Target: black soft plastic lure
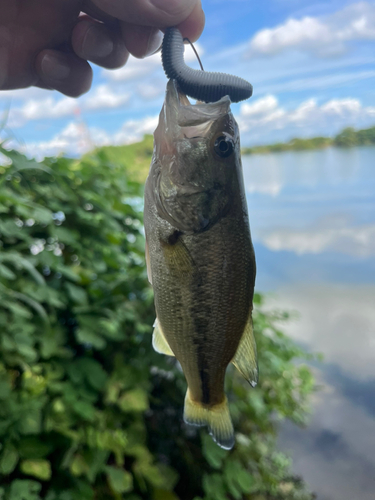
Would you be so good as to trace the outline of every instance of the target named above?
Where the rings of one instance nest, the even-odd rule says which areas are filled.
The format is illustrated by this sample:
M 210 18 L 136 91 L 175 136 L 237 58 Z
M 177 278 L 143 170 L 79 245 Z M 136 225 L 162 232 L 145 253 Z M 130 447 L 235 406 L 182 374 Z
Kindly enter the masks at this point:
M 226 95 L 229 96 L 232 102 L 238 102 L 247 99 L 252 95 L 253 89 L 252 85 L 242 78 L 223 73 L 195 70 L 187 66 L 184 61 L 184 42 L 180 32 L 177 28 L 173 27 L 167 29 L 163 40 L 162 51 L 162 62 L 164 70 L 168 78 L 176 80 L 181 90 L 186 94 L 191 97 L 204 102 L 216 102 Z

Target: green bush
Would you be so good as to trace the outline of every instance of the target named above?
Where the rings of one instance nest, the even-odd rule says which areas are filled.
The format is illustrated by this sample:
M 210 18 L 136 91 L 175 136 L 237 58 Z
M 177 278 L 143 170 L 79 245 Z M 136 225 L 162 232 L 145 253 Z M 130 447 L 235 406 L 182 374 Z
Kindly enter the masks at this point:
M 305 354 L 275 327 L 285 314 L 264 312 L 261 297 L 256 294 L 255 329 L 259 349 L 260 385 L 253 391 L 232 368 L 228 372 L 227 387 L 236 432 L 236 447 L 229 453 L 216 446 L 206 432 L 183 424 L 182 412 L 186 383 L 174 360 L 155 353 L 150 345 L 154 316 L 152 294 L 146 277 L 142 223 L 142 186 L 128 179 L 124 167 L 111 163 L 101 150 L 82 159 L 51 158 L 39 163 L 16 152 L 0 149 L 6 159 L 0 172 L 0 500 L 62 500 L 151 499 L 155 500 L 230 499 L 311 499 L 302 481 L 290 475 L 289 460 L 274 448 L 278 420 L 286 417 L 300 424 L 304 421 L 308 396 L 313 388 L 312 375 L 304 365 L 295 365 L 293 360 Z

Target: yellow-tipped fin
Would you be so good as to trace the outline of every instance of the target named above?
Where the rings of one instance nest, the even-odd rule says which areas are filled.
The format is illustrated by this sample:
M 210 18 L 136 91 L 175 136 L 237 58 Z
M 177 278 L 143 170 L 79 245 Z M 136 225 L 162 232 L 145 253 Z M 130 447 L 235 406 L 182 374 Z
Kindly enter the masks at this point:
M 154 326 L 153 336 L 152 340 L 152 344 L 155 351 L 159 353 L 171 356 L 175 356 L 169 345 L 166 339 L 162 330 L 159 322 L 157 318 L 156 318 L 153 326 Z
M 254 387 L 257 385 L 258 379 L 258 373 L 257 354 L 256 345 L 253 332 L 252 320 L 251 313 L 250 315 L 236 353 L 232 361 L 232 362 L 248 382 Z
M 221 447 L 228 450 L 232 448 L 234 444 L 234 431 L 230 415 L 226 397 L 222 403 L 211 407 L 206 407 L 192 400 L 188 389 L 185 397 L 184 416 L 184 421 L 191 425 L 202 426 L 207 425 L 210 434 L 215 442 Z

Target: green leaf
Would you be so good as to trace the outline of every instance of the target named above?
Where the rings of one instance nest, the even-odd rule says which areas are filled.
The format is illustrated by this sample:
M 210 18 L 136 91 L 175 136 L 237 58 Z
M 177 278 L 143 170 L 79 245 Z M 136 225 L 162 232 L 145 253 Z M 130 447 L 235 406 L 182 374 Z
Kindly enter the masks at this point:
M 71 473 L 75 476 L 80 476 L 88 472 L 89 470 L 89 466 L 82 455 L 76 455 L 73 460 L 70 466 Z
M 8 309 L 14 313 L 14 316 L 23 318 L 27 319 L 31 319 L 32 317 L 32 313 L 26 308 L 16 302 L 12 302 L 7 300 L 2 301 L 2 306 Z
M 33 211 L 33 217 L 41 224 L 49 224 L 52 220 L 52 212 L 49 210 L 45 208 L 36 205 Z
M 17 480 L 12 481 L 10 488 L 9 499 L 6 500 L 41 500 L 39 493 L 42 487 L 40 483 L 35 481 L 29 480 L 21 480 L 15 479 Z
M 206 473 L 203 477 L 203 488 L 208 498 L 214 500 L 227 500 L 226 491 L 224 484 L 223 478 L 220 474 L 216 474 L 208 475 Z
M 4 449 L 0 456 L 0 474 L 7 475 L 11 473 L 15 468 L 18 462 L 19 458 L 18 453 L 16 449 L 13 445 L 7 445 Z
M 76 413 L 85 419 L 91 421 L 93 421 L 95 417 L 95 410 L 94 406 L 89 403 L 85 401 L 75 401 L 72 405 L 72 407 Z
M 8 399 L 11 393 L 11 386 L 8 380 L 3 380 L 1 381 L 0 382 L 0 400 L 3 400 Z
M 65 286 L 67 289 L 69 295 L 73 301 L 77 303 L 82 305 L 86 305 L 88 303 L 87 296 L 87 295 L 84 289 L 75 285 L 70 283 L 66 283 Z
M 49 325 L 49 319 L 47 314 L 44 308 L 37 302 L 31 298 L 24 294 L 19 292 L 13 292 L 12 295 L 19 300 L 22 301 L 28 305 L 36 311 L 43 320 L 45 323 Z
M 19 423 L 19 430 L 21 434 L 28 435 L 35 435 L 41 432 L 42 424 L 42 415 L 40 410 L 34 410 L 32 411 L 28 411 L 23 414 L 21 419 Z
M 238 460 L 230 460 L 225 464 L 224 475 L 225 483 L 226 483 L 231 494 L 236 500 L 240 500 L 244 493 L 249 493 L 253 484 L 253 479 L 251 475 L 242 465 Z
M 43 277 L 37 270 L 30 260 L 27 259 L 15 252 L 9 252 L 4 254 L 0 254 L 0 262 L 9 262 L 15 265 L 16 268 L 26 269 L 35 280 L 38 284 L 43 285 L 46 283 Z
M 0 264 L 0 276 L 1 276 L 6 279 L 11 280 L 17 279 L 16 278 L 16 276 L 9 268 L 2 264 Z
M 219 469 L 222 465 L 223 460 L 228 456 L 228 452 L 220 447 L 213 441 L 211 437 L 206 434 L 204 434 L 202 438 L 203 448 L 202 447 L 203 454 L 206 459 L 211 466 L 216 469 Z
M 165 489 L 165 490 L 172 491 L 177 483 L 179 478 L 179 474 L 177 473 L 175 469 L 164 464 L 157 464 L 157 468 L 158 468 L 161 481 L 161 487 Z
M 93 332 L 83 328 L 78 328 L 76 332 L 76 336 L 77 340 L 80 344 L 86 344 L 91 345 L 95 348 L 99 350 L 100 350 L 104 349 L 107 343 L 102 337 Z
M 48 460 L 40 459 L 31 459 L 27 460 L 22 460 L 20 467 L 23 473 L 27 475 L 31 475 L 39 479 L 47 481 L 51 478 L 52 471 L 51 470 L 51 465 Z
M 80 361 L 79 365 L 82 372 L 89 383 L 94 389 L 99 390 L 103 389 L 108 378 L 107 374 L 102 367 L 100 363 L 93 359 L 85 358 Z
M 42 441 L 36 437 L 23 437 L 20 441 L 18 445 L 18 451 L 21 458 L 26 459 L 36 459 L 43 458 L 51 452 L 53 448 L 53 442 L 48 442 Z
M 87 478 L 89 479 L 90 483 L 94 483 L 97 475 L 105 469 L 105 465 L 110 455 L 109 451 L 94 450 L 90 458 L 89 463 L 89 468 L 86 473 Z
M 120 408 L 125 412 L 142 412 L 147 410 L 149 406 L 148 401 L 147 395 L 145 391 L 139 388 L 135 388 L 134 390 L 128 391 L 121 396 L 118 403 Z
M 248 471 L 243 468 L 237 471 L 237 480 L 239 485 L 244 493 L 250 493 L 252 489 L 252 487 L 254 483 L 254 479 L 252 475 Z
M 171 491 L 170 491 L 163 489 L 154 489 L 153 496 L 153 500 L 179 500 L 179 498 L 176 494 Z
M 108 481 L 111 487 L 115 492 L 120 493 L 127 493 L 133 489 L 133 480 L 132 476 L 129 472 L 122 469 L 110 466 L 107 466 L 105 470 L 107 475 Z

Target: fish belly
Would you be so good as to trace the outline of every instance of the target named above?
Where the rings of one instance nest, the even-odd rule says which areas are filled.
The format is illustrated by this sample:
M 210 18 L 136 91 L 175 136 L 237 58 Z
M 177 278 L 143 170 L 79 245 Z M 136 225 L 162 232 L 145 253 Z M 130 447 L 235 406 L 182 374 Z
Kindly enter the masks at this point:
M 164 226 L 149 245 L 157 317 L 166 340 L 181 365 L 188 383 L 192 399 L 208 406 L 221 403 L 224 398 L 223 386 L 226 367 L 234 357 L 251 311 L 255 274 L 254 256 L 248 227 L 245 220 L 229 216 L 220 221 L 207 231 L 189 236 L 183 235 L 165 238 L 165 229 L 175 232 L 172 226 L 168 228 Z

